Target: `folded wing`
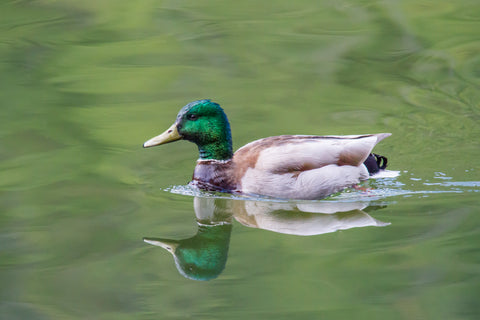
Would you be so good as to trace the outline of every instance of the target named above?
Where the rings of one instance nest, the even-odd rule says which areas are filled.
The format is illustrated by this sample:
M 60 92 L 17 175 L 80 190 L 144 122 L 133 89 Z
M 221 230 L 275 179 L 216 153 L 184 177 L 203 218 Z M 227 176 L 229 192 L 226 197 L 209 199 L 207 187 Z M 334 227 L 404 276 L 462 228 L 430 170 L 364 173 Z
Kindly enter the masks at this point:
M 302 136 L 298 135 L 290 136 L 279 136 L 266 138 L 255 141 L 239 149 L 235 154 L 237 161 L 246 156 L 250 167 L 274 173 L 300 172 L 320 168 L 332 164 L 341 166 L 345 165 L 358 166 L 363 163 L 377 143 L 391 134 L 383 133 L 381 134 L 376 134 L 352 136 Z

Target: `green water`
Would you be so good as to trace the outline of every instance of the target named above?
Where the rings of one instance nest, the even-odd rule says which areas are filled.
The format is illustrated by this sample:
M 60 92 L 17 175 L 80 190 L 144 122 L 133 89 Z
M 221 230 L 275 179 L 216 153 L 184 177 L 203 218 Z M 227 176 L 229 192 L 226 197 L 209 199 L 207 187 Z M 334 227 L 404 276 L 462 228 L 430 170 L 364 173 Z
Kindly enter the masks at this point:
M 479 319 L 480 286 L 480 107 L 480 7 L 477 1 L 240 1 L 4 1 L 0 6 L 0 319 Z M 278 134 L 354 134 L 392 132 L 392 136 L 378 144 L 376 151 L 389 158 L 390 169 L 402 172 L 398 178 L 369 182 L 370 192 L 349 190 L 321 202 L 280 202 L 196 197 L 184 185 L 190 180 L 197 154 L 196 146 L 184 141 L 144 150 L 141 143 L 171 126 L 179 109 L 190 101 L 208 97 L 221 104 L 230 119 L 235 149 L 254 139 Z M 188 254 L 185 260 L 210 250 L 214 257 L 204 274 L 211 281 L 196 281 L 178 271 L 171 253 L 143 241 L 144 237 L 178 240 Z M 345 207 L 336 213 L 322 211 L 322 206 Z

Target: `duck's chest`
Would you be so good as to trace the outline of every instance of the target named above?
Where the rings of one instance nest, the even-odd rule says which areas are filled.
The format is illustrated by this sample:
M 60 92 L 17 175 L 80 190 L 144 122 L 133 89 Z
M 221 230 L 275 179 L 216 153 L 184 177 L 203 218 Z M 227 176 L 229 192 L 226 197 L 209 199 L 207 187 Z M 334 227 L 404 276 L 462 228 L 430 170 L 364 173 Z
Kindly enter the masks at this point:
M 235 177 L 233 167 L 233 162 L 230 160 L 226 161 L 212 160 L 199 160 L 194 170 L 192 180 L 190 184 L 204 190 L 213 191 L 232 192 L 238 190 L 238 184 Z

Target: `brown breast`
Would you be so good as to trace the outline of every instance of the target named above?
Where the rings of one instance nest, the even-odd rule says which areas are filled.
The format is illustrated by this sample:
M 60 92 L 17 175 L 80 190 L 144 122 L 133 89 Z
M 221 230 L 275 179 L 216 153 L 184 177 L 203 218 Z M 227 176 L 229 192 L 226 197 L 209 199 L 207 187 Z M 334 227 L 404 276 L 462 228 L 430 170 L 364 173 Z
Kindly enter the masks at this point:
M 234 174 L 234 165 L 232 160 L 227 161 L 209 160 L 202 160 L 197 162 L 193 175 L 191 184 L 201 189 L 211 191 L 232 192 L 239 191 L 240 187 L 238 182 Z

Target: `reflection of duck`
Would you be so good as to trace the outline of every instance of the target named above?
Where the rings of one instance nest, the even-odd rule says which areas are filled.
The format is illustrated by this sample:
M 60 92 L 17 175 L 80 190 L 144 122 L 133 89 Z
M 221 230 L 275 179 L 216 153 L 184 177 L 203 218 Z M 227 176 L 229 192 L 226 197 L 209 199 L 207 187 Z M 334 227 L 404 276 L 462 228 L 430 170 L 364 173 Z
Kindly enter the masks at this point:
M 215 278 L 221 273 L 225 266 L 227 258 L 230 236 L 232 228 L 231 224 L 208 226 L 200 225 L 197 234 L 190 238 L 178 241 L 174 240 L 155 238 L 145 238 L 144 241 L 150 244 L 163 247 L 173 254 L 176 266 L 179 272 L 186 277 L 195 280 L 209 280 Z
M 327 202 L 317 202 L 309 203 L 305 202 L 295 203 L 281 203 L 261 201 L 243 201 L 238 204 L 234 214 L 237 221 L 247 226 L 273 231 L 279 233 L 307 236 L 328 233 L 357 227 L 376 226 L 385 226 L 389 224 L 375 219 L 362 210 L 368 206 L 368 203 L 356 202 L 349 203 Z
M 386 167 L 386 157 L 370 154 L 376 143 L 391 135 L 387 133 L 350 136 L 313 136 L 287 135 L 265 138 L 249 143 L 233 154 L 230 127 L 226 115 L 219 105 L 209 100 L 199 100 L 188 104 L 180 111 L 174 124 L 164 133 L 145 142 L 143 147 L 150 147 L 182 139 L 196 143 L 199 149 L 199 159 L 194 171 L 192 184 L 202 189 L 218 191 L 265 195 L 279 198 L 300 199 L 320 199 L 365 180 L 371 175 Z
M 223 270 L 226 263 L 232 226 L 231 221 L 233 215 L 237 221 L 247 226 L 287 234 L 307 236 L 320 234 L 358 227 L 373 226 L 385 226 L 389 224 L 376 220 L 363 211 L 369 203 L 361 203 L 349 202 L 345 203 L 333 202 L 288 202 L 250 201 L 214 198 L 205 198 L 195 197 L 194 202 L 194 208 L 199 227 L 196 235 L 190 238 L 178 240 L 155 238 L 143 238 L 146 243 L 162 247 L 172 253 L 178 270 L 185 277 L 196 280 L 209 280 L 217 277 Z
M 223 207 L 222 202 L 218 202 L 216 207 L 213 202 L 201 201 L 201 198 L 194 198 L 194 208 L 197 216 L 198 230 L 196 235 L 190 238 L 180 240 L 176 240 L 156 238 L 144 238 L 144 241 L 153 245 L 162 247 L 170 252 L 174 257 L 175 263 L 178 270 L 184 277 L 196 280 L 209 280 L 215 278 L 221 273 L 225 266 L 227 258 L 230 236 L 232 228 L 231 221 L 231 214 Z

